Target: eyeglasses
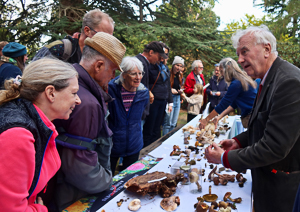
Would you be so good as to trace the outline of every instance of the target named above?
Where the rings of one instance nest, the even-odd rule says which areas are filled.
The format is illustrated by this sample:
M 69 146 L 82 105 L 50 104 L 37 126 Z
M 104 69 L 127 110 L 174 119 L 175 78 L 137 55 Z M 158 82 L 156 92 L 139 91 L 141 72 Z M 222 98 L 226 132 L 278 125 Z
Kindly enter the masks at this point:
M 99 33 L 91 27 L 90 27 L 86 25 L 86 26 L 90 28 L 90 30 L 91 30 L 96 33 Z
M 205 67 L 198 67 L 196 68 L 202 69 Z
M 133 73 L 129 72 L 127 73 L 132 77 L 141 77 L 142 78 L 144 74 L 144 72 L 137 72 Z

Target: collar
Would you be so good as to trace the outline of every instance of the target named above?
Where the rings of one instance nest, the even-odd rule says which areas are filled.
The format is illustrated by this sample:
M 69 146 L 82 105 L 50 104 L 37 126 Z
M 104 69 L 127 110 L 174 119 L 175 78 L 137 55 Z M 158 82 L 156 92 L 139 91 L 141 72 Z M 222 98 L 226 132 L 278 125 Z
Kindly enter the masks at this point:
M 272 66 L 271 66 L 266 73 L 263 78 L 261 82 L 262 87 L 263 86 L 265 82 L 267 76 Z
M 139 54 L 144 57 L 149 64 L 150 64 L 149 60 L 141 53 Z
M 79 85 L 83 87 L 93 94 L 98 100 L 102 98 L 103 98 L 106 103 L 109 102 L 113 101 L 113 98 L 101 88 L 98 84 L 89 74 L 80 64 L 77 63 L 73 64 L 79 75 L 79 77 L 78 81 Z

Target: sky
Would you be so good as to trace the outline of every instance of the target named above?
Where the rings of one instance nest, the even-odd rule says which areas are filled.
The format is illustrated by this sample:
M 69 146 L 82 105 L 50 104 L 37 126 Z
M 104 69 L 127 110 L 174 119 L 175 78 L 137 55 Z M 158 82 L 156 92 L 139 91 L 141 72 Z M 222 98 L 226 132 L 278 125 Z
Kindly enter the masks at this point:
M 230 23 L 233 21 L 238 21 L 242 18 L 245 18 L 245 14 L 253 15 L 257 18 L 262 18 L 264 14 L 262 8 L 256 6 L 255 8 L 253 5 L 253 0 L 219 0 L 219 2 L 216 2 L 216 4 L 213 10 L 216 14 L 216 15 L 220 17 L 220 25 L 218 29 L 223 31 L 226 26 L 226 24 Z M 258 4 L 262 2 L 260 0 L 256 0 L 255 3 Z

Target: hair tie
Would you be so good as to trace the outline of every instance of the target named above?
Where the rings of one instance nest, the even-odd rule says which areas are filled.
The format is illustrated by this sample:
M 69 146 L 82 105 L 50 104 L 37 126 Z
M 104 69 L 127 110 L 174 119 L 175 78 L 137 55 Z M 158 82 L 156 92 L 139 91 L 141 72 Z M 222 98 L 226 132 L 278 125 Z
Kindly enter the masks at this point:
M 22 77 L 19 75 L 17 75 L 16 78 L 13 79 L 13 83 L 19 86 L 20 86 L 20 85 L 22 81 Z

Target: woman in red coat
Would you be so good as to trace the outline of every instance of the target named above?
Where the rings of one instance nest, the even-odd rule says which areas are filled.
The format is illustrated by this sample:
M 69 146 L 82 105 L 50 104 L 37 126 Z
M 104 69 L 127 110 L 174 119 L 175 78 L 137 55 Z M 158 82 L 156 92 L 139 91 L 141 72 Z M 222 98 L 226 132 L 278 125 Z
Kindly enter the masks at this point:
M 30 63 L 25 69 L 22 77 L 18 76 L 14 79 L 5 80 L 5 90 L 0 91 L 0 147 L 1 151 L 0 158 L 1 162 L 0 167 L 1 172 L 0 177 L 0 201 L 1 211 L 8 211 L 12 212 L 23 211 L 41 211 L 46 212 L 48 210 L 39 196 L 37 199 L 37 194 L 46 188 L 47 182 L 55 175 L 61 164 L 60 158 L 56 148 L 55 138 L 58 134 L 52 122 L 55 119 L 68 119 L 75 106 L 81 103 L 77 93 L 79 88 L 78 83 L 78 75 L 75 69 L 70 65 L 59 60 L 49 59 L 43 59 Z

